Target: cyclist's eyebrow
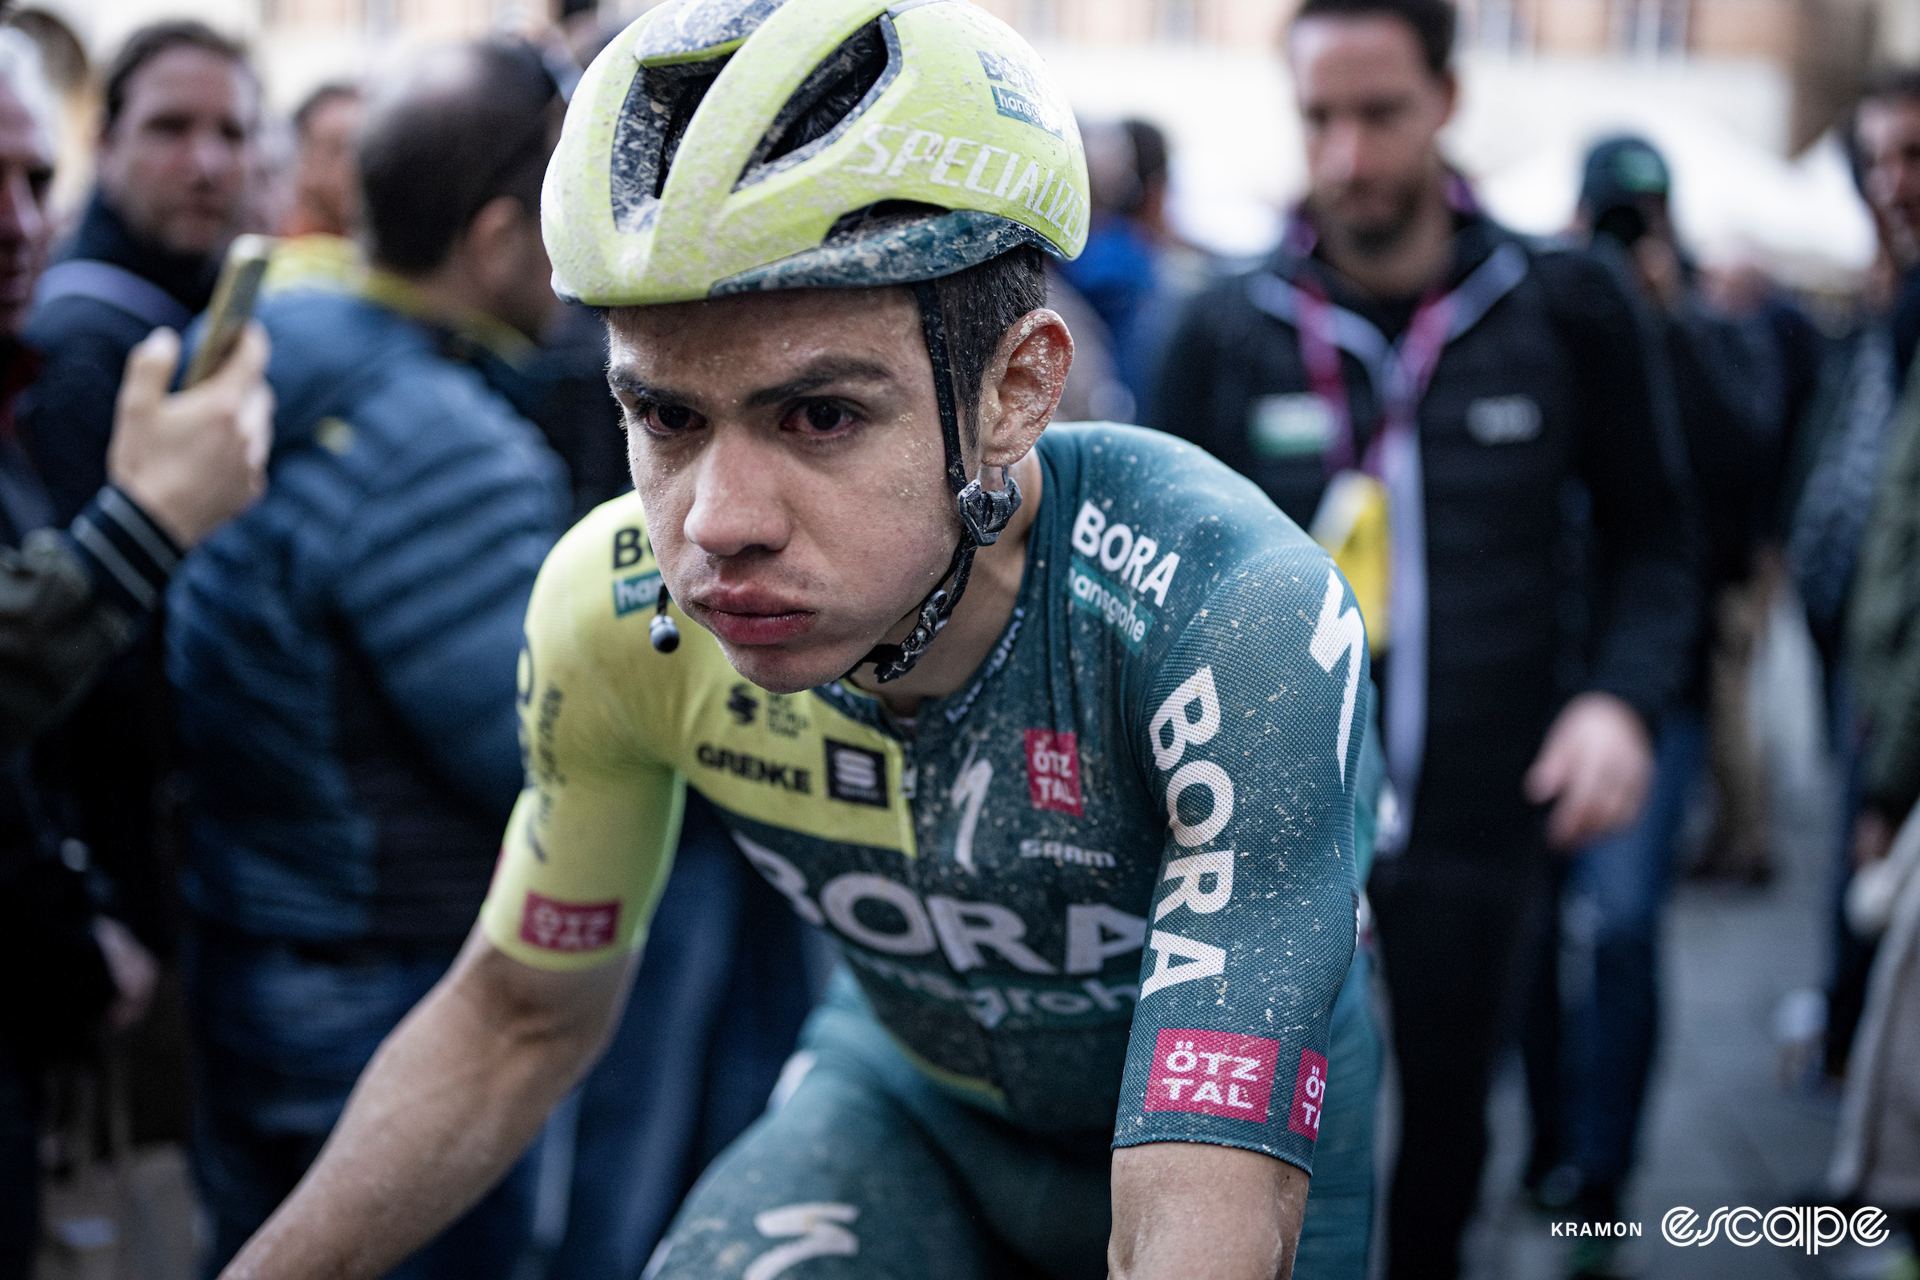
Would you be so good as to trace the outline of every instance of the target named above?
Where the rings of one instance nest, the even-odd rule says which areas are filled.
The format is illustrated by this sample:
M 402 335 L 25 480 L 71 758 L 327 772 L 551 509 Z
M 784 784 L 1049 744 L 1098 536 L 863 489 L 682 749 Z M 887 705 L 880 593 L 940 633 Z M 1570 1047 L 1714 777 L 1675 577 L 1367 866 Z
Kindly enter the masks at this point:
M 831 356 L 816 360 L 795 377 L 783 383 L 751 392 L 745 399 L 746 408 L 760 408 L 787 402 L 838 382 L 892 382 L 893 374 L 885 365 L 863 359 Z M 616 369 L 609 371 L 608 381 L 611 388 L 649 404 L 692 408 L 694 399 L 683 394 L 649 384 L 630 373 Z
M 661 406 L 690 407 L 687 398 L 677 393 L 650 385 L 631 375 L 613 369 L 608 375 L 609 386 L 616 392 L 625 392 L 640 401 Z
M 881 364 L 856 358 L 824 357 L 810 364 L 801 374 L 787 382 L 751 393 L 745 400 L 747 407 L 757 408 L 780 404 L 838 382 L 892 382 L 893 373 Z

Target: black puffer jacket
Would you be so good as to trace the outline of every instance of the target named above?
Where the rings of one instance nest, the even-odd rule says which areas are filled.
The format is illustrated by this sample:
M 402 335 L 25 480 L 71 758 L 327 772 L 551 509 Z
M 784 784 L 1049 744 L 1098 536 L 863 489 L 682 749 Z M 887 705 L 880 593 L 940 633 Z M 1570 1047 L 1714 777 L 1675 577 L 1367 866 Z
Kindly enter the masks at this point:
M 1616 275 L 1590 255 L 1523 240 L 1476 213 L 1458 214 L 1449 290 L 1507 246 L 1525 254 L 1525 273 L 1471 326 L 1449 338 L 1419 409 L 1430 602 L 1426 744 L 1412 843 L 1462 850 L 1509 848 L 1537 819 L 1522 797 L 1521 779 L 1556 711 L 1571 694 L 1590 689 L 1616 694 L 1654 724 L 1684 684 L 1701 613 L 1694 517 L 1685 494 L 1685 462 L 1670 403 L 1658 411 L 1649 338 Z M 1284 248 L 1259 271 L 1225 280 L 1192 301 L 1170 346 L 1148 425 L 1191 440 L 1250 477 L 1302 526 L 1311 522 L 1327 482 L 1325 443 L 1282 426 L 1313 418 L 1291 410 L 1312 390 L 1296 328 L 1270 305 L 1273 281 L 1316 281 L 1332 302 L 1391 342 L 1405 330 L 1416 308 L 1367 299 L 1313 257 Z M 1344 351 L 1341 357 L 1360 455 L 1379 426 L 1380 399 L 1361 361 Z

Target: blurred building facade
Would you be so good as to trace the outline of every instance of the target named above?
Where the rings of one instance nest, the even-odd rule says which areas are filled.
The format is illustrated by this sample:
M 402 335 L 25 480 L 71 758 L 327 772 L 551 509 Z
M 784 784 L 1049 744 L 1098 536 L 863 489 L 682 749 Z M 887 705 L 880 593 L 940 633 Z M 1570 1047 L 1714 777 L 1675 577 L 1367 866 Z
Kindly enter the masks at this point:
M 1910 0 L 1461 0 L 1463 46 L 1487 52 L 1664 59 L 1758 59 L 1793 75 L 1800 96 L 1814 100 L 1794 131 L 1797 144 L 1818 133 L 1830 101 L 1847 97 L 1866 64 L 1883 59 L 1920 60 L 1920 4 Z M 36 6 L 68 22 L 90 50 L 99 51 L 153 16 L 186 12 L 254 39 L 272 65 L 281 46 L 303 48 L 309 63 L 333 62 L 327 53 L 368 40 L 459 37 L 491 29 L 572 20 L 624 21 L 655 6 L 661 0 L 41 0 Z M 1107 45 L 1181 43 L 1240 49 L 1269 44 L 1298 0 L 975 0 L 1040 43 Z M 305 83 L 284 90 L 296 97 Z
M 1823 287 L 1860 269 L 1871 252 L 1871 231 L 1833 144 L 1808 149 L 1845 111 L 1869 66 L 1880 61 L 1920 62 L 1920 0 L 1459 0 L 1466 99 L 1448 140 L 1449 156 L 1511 225 L 1543 234 L 1559 229 L 1571 212 L 1579 151 L 1597 135 L 1625 128 L 1653 136 L 1684 172 L 1678 203 L 1683 228 L 1702 250 L 1722 258 L 1757 257 L 1796 279 Z M 1184 236 L 1224 254 L 1251 254 L 1272 241 L 1280 212 L 1304 183 L 1304 164 L 1284 66 L 1273 54 L 1279 32 L 1299 0 L 973 0 L 1021 30 L 1043 50 L 1081 112 L 1097 118 L 1145 117 L 1164 125 L 1174 140 L 1174 216 Z M 269 105 L 282 115 L 322 82 L 349 76 L 380 82 L 387 64 L 423 44 L 504 29 L 531 32 L 565 26 L 576 51 L 663 0 L 17 0 L 74 32 L 73 48 L 54 60 L 70 71 L 78 49 L 96 68 L 134 27 L 158 17 L 192 15 L 249 41 L 262 70 Z M 63 155 L 58 204 L 69 209 L 87 185 L 92 120 L 84 68 L 71 83 L 72 125 Z M 1247 128 L 1220 130 L 1221 119 L 1243 120 Z

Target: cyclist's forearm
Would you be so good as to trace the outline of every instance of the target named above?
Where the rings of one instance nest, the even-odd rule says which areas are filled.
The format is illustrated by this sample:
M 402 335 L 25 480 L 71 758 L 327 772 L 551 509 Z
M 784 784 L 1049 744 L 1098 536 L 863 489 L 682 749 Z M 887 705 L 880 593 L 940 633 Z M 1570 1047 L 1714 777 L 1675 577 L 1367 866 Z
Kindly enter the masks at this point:
M 382 1276 L 481 1197 L 523 1152 L 552 1108 L 597 1056 L 624 987 L 619 963 L 587 975 L 534 975 L 475 937 L 450 973 L 383 1044 L 363 1075 L 321 1155 L 294 1192 L 223 1273 L 223 1280 L 351 1280 Z
M 1198 1275 L 1228 1280 L 1286 1280 L 1291 1274 L 1310 1179 L 1301 1170 L 1282 1161 L 1237 1148 L 1191 1143 L 1154 1143 L 1115 1151 L 1112 1176 L 1114 1225 L 1109 1250 L 1109 1269 L 1114 1280 L 1169 1280 Z

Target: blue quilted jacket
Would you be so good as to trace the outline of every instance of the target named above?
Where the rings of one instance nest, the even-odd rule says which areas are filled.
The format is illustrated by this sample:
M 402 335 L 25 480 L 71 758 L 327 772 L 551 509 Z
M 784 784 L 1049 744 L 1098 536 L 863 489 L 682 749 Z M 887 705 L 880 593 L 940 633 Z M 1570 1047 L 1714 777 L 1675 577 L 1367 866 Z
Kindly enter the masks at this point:
M 513 371 L 479 348 L 356 295 L 306 290 L 269 298 L 259 313 L 274 343 L 268 376 L 277 396 L 274 455 L 266 497 L 190 556 L 169 591 L 168 665 L 187 770 L 188 847 L 183 886 L 190 908 L 208 922 L 260 937 L 327 943 L 456 944 L 477 911 L 521 777 L 514 682 L 524 612 L 536 572 L 565 523 L 570 501 L 561 462 L 493 386 L 510 384 Z

